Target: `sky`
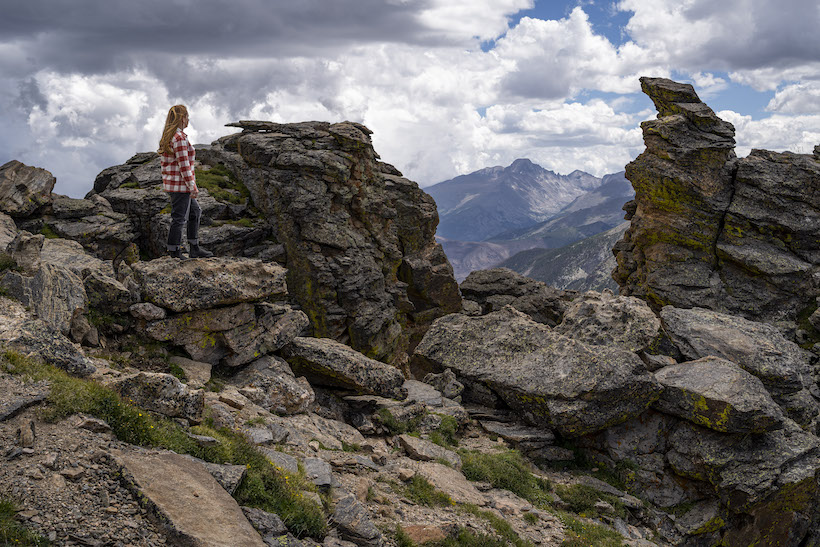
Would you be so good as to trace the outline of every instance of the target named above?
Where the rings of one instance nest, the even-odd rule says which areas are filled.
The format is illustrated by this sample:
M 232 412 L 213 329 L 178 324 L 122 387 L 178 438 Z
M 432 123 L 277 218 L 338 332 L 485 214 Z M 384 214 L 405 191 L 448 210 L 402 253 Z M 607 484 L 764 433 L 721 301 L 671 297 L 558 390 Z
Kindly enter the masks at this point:
M 423 186 L 524 157 L 561 174 L 579 169 L 599 176 L 619 171 L 643 150 L 640 122 L 656 116 L 650 100 L 640 92 L 639 76 L 666 77 L 693 84 L 700 97 L 736 128 L 737 154 L 744 157 L 753 148 L 810 153 L 820 139 L 820 4 L 811 0 L 324 0 L 4 0 L 0 28 L 0 165 L 13 159 L 51 171 L 57 178 L 56 192 L 80 198 L 92 188 L 94 178 L 103 168 L 123 163 L 136 152 L 155 150 L 169 106 L 180 103 L 189 106 L 191 142 L 206 144 L 237 130 L 223 125 L 243 118 L 281 122 L 350 120 L 368 125 L 378 155 Z

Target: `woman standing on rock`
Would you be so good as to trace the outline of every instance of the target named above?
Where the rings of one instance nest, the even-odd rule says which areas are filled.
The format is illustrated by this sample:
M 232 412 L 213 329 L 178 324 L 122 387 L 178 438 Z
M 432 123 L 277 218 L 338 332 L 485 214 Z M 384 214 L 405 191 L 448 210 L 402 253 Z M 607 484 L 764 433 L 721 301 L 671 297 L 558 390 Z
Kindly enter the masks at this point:
M 201 209 L 196 200 L 199 194 L 194 172 L 195 151 L 183 130 L 188 124 L 188 112 L 184 105 L 176 105 L 170 108 L 159 145 L 163 186 L 163 190 L 169 193 L 171 204 L 171 224 L 168 237 L 167 248 L 169 255 L 176 258 L 183 258 L 181 247 L 182 230 L 187 221 L 187 236 L 190 249 L 189 254 L 190 258 L 210 257 L 214 254 L 198 246 L 198 235 L 201 213 Z

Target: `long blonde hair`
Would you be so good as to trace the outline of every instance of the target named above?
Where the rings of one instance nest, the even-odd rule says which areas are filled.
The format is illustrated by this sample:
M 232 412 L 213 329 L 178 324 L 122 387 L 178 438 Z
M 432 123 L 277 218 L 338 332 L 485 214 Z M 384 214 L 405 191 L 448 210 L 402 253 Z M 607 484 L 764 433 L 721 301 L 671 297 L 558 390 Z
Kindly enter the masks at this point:
M 170 108 L 166 120 L 162 136 L 159 142 L 159 148 L 158 153 L 174 154 L 171 145 L 171 140 L 177 129 L 182 127 L 183 118 L 188 116 L 187 108 L 183 105 L 175 105 Z

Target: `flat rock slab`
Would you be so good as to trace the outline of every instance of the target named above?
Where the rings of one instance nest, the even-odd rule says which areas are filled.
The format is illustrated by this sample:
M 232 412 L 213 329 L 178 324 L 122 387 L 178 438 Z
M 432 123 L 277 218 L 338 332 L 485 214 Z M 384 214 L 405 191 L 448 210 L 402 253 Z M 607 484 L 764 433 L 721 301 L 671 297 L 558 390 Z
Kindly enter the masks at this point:
M 418 474 L 427 480 L 437 489 L 449 495 L 452 500 L 457 503 L 468 503 L 482 506 L 486 504 L 485 498 L 465 476 L 459 471 L 440 463 L 432 462 L 425 462 L 418 465 Z
M 665 389 L 660 398 L 654 405 L 660 411 L 680 417 L 707 428 L 726 433 L 761 433 L 783 427 L 784 414 L 767 391 L 761 381 L 732 362 L 716 357 L 709 357 L 670 366 L 657 371 L 655 375 Z
M 456 453 L 429 441 L 405 434 L 399 436 L 399 441 L 409 457 L 415 460 L 426 461 L 432 461 L 443 460 L 447 462 L 455 469 L 461 469 L 462 464 L 461 459 Z
M 615 347 L 587 345 L 559 334 L 508 305 L 502 310 L 479 317 L 451 314 L 435 321 L 415 350 L 412 361 L 420 363 L 419 368 L 450 369 L 467 381 L 486 386 L 496 393 L 512 408 L 518 410 L 529 423 L 552 428 L 567 436 L 579 436 L 601 430 L 641 414 L 660 394 L 662 388 L 636 354 Z
M 357 392 L 401 399 L 406 398 L 406 391 L 402 386 L 405 380 L 401 372 L 395 367 L 369 358 L 350 347 L 331 339 L 298 337 L 282 350 L 284 356 L 296 374 L 304 374 L 310 381 L 352 389 Z
M 168 257 L 134 264 L 134 273 L 143 290 L 145 300 L 176 312 L 190 311 L 278 297 L 283 298 L 287 295 L 286 270 L 275 263 L 267 263 L 257 259 L 235 258 L 215 258 L 180 260 Z
M 497 435 L 505 440 L 516 444 L 524 442 L 537 443 L 551 443 L 555 440 L 555 436 L 553 432 L 547 429 L 528 426 L 518 423 L 505 423 L 494 421 L 478 419 L 483 429 L 489 433 Z
M 140 495 L 168 526 L 169 532 L 178 544 L 186 545 L 222 547 L 241 545 L 265 547 L 265 543 L 251 525 L 236 502 L 212 476 L 202 464 L 175 453 L 137 450 L 111 452 L 123 470 L 125 478 L 133 489 Z

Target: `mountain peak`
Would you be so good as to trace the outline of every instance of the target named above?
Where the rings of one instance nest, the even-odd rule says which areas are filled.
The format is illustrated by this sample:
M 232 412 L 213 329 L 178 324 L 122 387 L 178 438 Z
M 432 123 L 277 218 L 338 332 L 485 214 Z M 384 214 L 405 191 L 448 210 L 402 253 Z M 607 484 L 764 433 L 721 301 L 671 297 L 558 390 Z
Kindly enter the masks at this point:
M 543 168 L 534 163 L 530 159 L 524 158 L 519 158 L 512 162 L 508 169 L 514 172 L 531 172 L 537 170 L 542 170 Z

